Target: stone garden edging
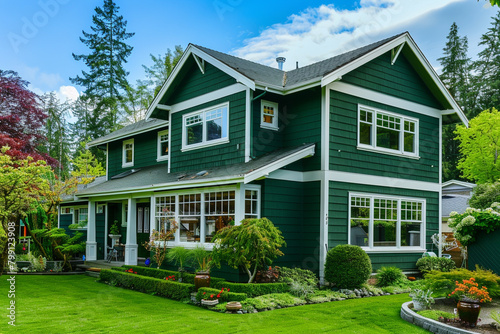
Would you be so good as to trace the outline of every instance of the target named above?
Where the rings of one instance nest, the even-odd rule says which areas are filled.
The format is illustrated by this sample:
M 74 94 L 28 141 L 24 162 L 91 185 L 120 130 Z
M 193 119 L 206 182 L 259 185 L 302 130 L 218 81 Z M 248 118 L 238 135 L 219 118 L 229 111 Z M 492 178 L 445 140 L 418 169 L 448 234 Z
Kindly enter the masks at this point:
M 433 333 L 444 334 L 463 334 L 468 333 L 477 334 L 477 333 L 447 325 L 447 324 L 424 317 L 413 311 L 409 306 L 414 304 L 410 301 L 402 304 L 400 315 L 402 319 L 408 322 L 416 325 L 420 327 Z

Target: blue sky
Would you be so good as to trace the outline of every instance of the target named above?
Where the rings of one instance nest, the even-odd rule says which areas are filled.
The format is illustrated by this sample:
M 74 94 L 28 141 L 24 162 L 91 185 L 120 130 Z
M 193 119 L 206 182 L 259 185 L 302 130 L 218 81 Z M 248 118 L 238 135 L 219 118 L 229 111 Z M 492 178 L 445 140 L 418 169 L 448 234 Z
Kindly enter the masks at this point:
M 439 72 L 438 59 L 441 55 L 450 26 L 454 21 L 458 24 L 461 34 L 469 37 L 469 53 L 473 58 L 480 49 L 477 45 L 480 37 L 487 29 L 498 8 L 492 8 L 483 0 L 381 0 L 337 1 L 330 3 L 312 0 L 308 1 L 215 0 L 203 1 L 169 1 L 153 0 L 131 1 L 115 0 L 120 7 L 120 12 L 128 22 L 127 31 L 136 33 L 128 42 L 134 49 L 125 66 L 130 73 L 129 81 L 133 83 L 145 75 L 141 64 L 151 65 L 149 54 L 163 54 L 166 50 L 180 44 L 185 48 L 191 42 L 275 67 L 274 58 L 279 55 L 286 57 L 285 70 L 294 67 L 296 61 L 302 66 L 408 30 L 432 64 Z M 73 59 L 72 53 L 80 54 L 89 52 L 79 39 L 82 35 L 82 30 L 89 31 L 94 8 L 102 5 L 102 0 L 24 0 L 24 1 L 0 1 L 0 68 L 14 70 L 23 78 L 31 82 L 30 88 L 38 93 L 56 91 L 62 97 L 74 98 L 82 89 L 71 84 L 69 78 L 81 73 L 85 66 Z

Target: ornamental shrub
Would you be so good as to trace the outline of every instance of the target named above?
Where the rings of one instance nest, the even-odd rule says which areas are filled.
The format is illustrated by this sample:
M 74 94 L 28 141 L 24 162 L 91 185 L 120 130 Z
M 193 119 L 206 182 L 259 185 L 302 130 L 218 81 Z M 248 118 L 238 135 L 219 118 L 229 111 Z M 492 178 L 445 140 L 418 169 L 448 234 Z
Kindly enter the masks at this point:
M 397 267 L 381 267 L 377 272 L 376 278 L 377 280 L 377 286 L 381 287 L 394 286 L 400 286 L 404 285 L 408 281 L 405 275 L 403 274 L 401 269 Z
M 365 251 L 358 246 L 345 244 L 347 245 L 339 245 L 328 251 L 325 263 L 325 279 L 329 282 L 334 284 L 339 288 L 351 289 L 358 288 L 367 281 L 372 271 L 371 261 Z
M 175 281 L 161 279 L 144 276 L 137 274 L 102 269 L 100 273 L 100 281 L 121 287 L 145 293 L 150 293 L 176 300 L 180 300 L 189 298 L 191 293 L 195 291 L 195 287 L 193 284 L 179 283 Z
M 229 288 L 231 292 L 246 293 L 250 297 L 260 296 L 262 295 L 274 293 L 281 293 L 288 292 L 289 288 L 286 283 L 243 283 L 221 282 L 216 282 L 215 287 L 219 289 L 223 288 Z
M 293 282 L 304 284 L 309 286 L 313 288 L 316 288 L 318 284 L 318 279 L 312 271 L 304 269 L 298 268 L 294 268 L 280 267 L 280 274 L 278 282 L 282 282 L 290 285 Z
M 231 289 L 228 292 L 225 287 L 224 289 L 226 290 L 221 293 L 221 289 L 217 289 L 204 287 L 200 287 L 195 298 L 199 301 L 204 298 L 204 295 L 218 295 L 220 292 L 220 298 L 218 298 L 220 302 L 238 301 L 242 301 L 246 299 L 247 299 L 247 295 L 244 293 L 240 293 L 232 292 Z
M 455 262 L 451 259 L 439 257 L 422 257 L 417 261 L 416 265 L 419 270 L 423 273 L 429 272 L 433 270 L 444 272 L 448 272 L 456 268 Z
M 451 212 L 448 222 L 449 227 L 453 229 L 454 236 L 464 247 L 476 241 L 476 236 L 482 231 L 489 233 L 499 228 L 500 228 L 500 203 L 494 202 L 491 207 L 483 210 L 470 208 L 466 209 L 465 213 L 459 214 L 456 212 Z

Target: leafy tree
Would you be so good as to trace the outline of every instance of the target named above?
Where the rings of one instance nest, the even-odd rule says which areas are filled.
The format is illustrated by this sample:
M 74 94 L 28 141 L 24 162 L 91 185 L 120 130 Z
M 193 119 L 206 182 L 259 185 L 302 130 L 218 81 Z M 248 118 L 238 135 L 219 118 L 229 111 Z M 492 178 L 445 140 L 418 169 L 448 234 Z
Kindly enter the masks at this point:
M 154 92 L 155 97 L 159 91 L 164 83 L 170 75 L 178 62 L 181 58 L 184 51 L 181 45 L 176 45 L 173 52 L 168 48 L 164 56 L 159 55 L 157 56 L 150 54 L 153 64 L 150 68 L 145 65 L 142 65 L 145 71 L 146 75 L 146 80 L 139 81 L 139 85 L 145 86 L 151 88 Z
M 26 215 L 37 201 L 41 199 L 41 194 L 48 189 L 48 184 L 44 176 L 51 172 L 50 167 L 46 165 L 45 161 L 41 160 L 35 161 L 31 156 L 21 159 L 16 157 L 8 151 L 11 149 L 5 145 L 0 151 L 0 229 L 4 231 L 0 232 L 0 237 L 4 235 L 7 230 L 8 222 L 18 222 L 19 218 Z M 4 247 L 3 251 L 0 255 L 0 269 L 2 269 L 7 259 L 7 248 Z
M 475 187 L 473 194 L 469 201 L 469 206 L 473 208 L 480 209 L 485 209 L 489 207 L 496 202 L 500 203 L 500 181 L 496 181 L 498 182 L 492 183 L 479 184 Z
M 78 183 L 82 184 L 86 184 L 90 183 L 94 181 L 96 177 L 105 175 L 105 171 L 101 164 L 93 155 L 89 150 L 85 148 L 85 143 L 80 144 L 81 148 L 77 157 L 72 161 L 73 166 L 73 170 L 70 175 L 78 179 Z
M 39 147 L 46 139 L 43 133 L 44 122 L 47 116 L 41 107 L 40 98 L 34 93 L 27 89 L 28 82 L 21 79 L 16 72 L 0 70 L 0 147 L 9 146 L 10 149 L 4 153 L 11 155 L 16 159 L 24 159 L 30 156 L 35 160 L 46 160 L 50 166 L 58 166 L 58 161 L 47 154 L 40 151 Z
M 458 168 L 462 171 L 462 175 L 467 178 L 475 181 L 479 184 L 481 183 L 494 182 L 500 179 L 500 163 L 499 159 L 500 147 L 500 113 L 494 107 L 490 110 L 485 110 L 469 122 L 469 128 L 462 126 L 458 126 L 456 132 L 457 138 L 460 142 L 460 151 L 463 157 L 458 164 Z
M 229 266 L 236 268 L 241 267 L 249 276 L 249 283 L 253 282 L 258 269 L 271 264 L 274 259 L 284 254 L 279 248 L 287 245 L 281 232 L 271 221 L 265 218 L 259 219 L 246 219 L 242 221 L 240 225 L 228 226 L 221 229 L 216 233 L 213 239 L 214 245 L 212 253 L 212 264 L 220 268 L 221 261 L 227 262 Z
M 84 94 L 95 106 L 92 110 L 92 117 L 99 121 L 94 124 L 102 127 L 105 132 L 115 131 L 118 121 L 118 103 L 122 98 L 123 93 L 128 85 L 126 78 L 128 74 L 123 67 L 133 48 L 124 42 L 135 34 L 127 33 L 126 28 L 127 23 L 118 12 L 119 7 L 111 0 L 104 0 L 103 7 L 95 7 L 95 13 L 92 18 L 91 34 L 82 30 L 83 37 L 79 39 L 91 50 L 90 54 L 73 55 L 75 60 L 84 62 L 90 71 L 82 71 L 82 75 L 70 79 L 74 84 L 78 84 L 85 88 Z M 96 139 L 100 135 L 92 133 L 88 133 L 92 139 Z

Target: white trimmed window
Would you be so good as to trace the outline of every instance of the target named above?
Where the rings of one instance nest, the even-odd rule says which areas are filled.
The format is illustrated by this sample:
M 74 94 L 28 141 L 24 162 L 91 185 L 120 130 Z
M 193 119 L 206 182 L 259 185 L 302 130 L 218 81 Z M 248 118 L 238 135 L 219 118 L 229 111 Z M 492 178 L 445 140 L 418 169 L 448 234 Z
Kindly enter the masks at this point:
M 358 111 L 358 148 L 362 149 L 366 149 L 388 154 L 393 154 L 412 157 L 418 157 L 418 133 L 419 123 L 418 119 L 412 118 L 405 116 L 364 106 L 359 106 Z
M 279 130 L 278 121 L 278 103 L 262 100 L 261 103 L 261 127 L 264 128 L 275 130 Z
M 258 218 L 259 214 L 259 197 L 258 190 L 245 190 L 245 218 Z
M 183 116 L 183 149 L 187 149 L 196 148 L 214 145 L 229 142 L 229 103 L 223 104 L 203 110 L 188 114 Z
M 420 250 L 425 249 L 425 200 L 408 198 L 401 198 L 382 195 L 354 194 L 350 194 L 349 199 L 349 219 L 350 223 L 349 234 L 349 244 L 360 246 L 366 250 Z
M 134 139 L 128 139 L 130 140 L 125 140 L 124 139 L 123 144 L 122 167 L 132 167 L 134 164 Z
M 217 192 L 209 192 L 205 193 L 205 242 L 211 242 L 213 235 L 221 229 L 229 225 L 234 224 L 235 216 L 235 191 L 221 191 Z
M 61 214 L 73 214 L 73 208 L 67 207 L 61 207 Z
M 169 130 L 165 130 L 163 131 L 159 131 L 157 136 L 157 161 L 163 160 L 167 160 L 169 157 Z

